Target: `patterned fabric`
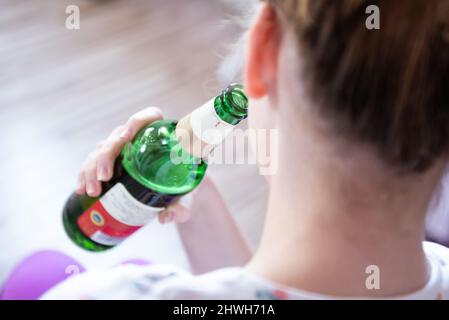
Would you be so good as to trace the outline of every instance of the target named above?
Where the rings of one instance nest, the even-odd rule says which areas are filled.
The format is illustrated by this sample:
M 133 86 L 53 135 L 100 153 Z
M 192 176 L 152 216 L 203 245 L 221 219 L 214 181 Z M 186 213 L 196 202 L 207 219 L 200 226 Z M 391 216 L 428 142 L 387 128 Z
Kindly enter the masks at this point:
M 247 271 L 243 268 L 230 268 L 222 269 L 202 275 L 196 276 L 173 266 L 161 265 L 140 266 L 128 264 L 119 266 L 108 270 L 89 272 L 71 277 L 44 294 L 43 299 L 218 299 L 336 299 L 341 299 L 345 297 L 335 297 L 317 294 L 290 288 L 268 281 Z M 395 298 L 398 299 L 449 299 L 449 249 L 434 243 L 424 242 L 424 248 L 429 262 L 430 272 L 430 277 L 425 287 L 415 293 Z

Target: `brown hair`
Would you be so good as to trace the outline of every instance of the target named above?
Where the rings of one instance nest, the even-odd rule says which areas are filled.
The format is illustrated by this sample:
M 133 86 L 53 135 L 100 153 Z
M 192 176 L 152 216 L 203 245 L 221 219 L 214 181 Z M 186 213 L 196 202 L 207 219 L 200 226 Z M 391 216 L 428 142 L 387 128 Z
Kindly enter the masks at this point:
M 352 0 L 267 0 L 283 15 L 294 30 L 305 67 L 300 77 L 304 80 L 309 97 L 316 105 L 321 114 L 329 115 L 338 130 L 350 137 L 374 145 L 383 158 L 403 171 L 412 172 L 422 172 L 429 168 L 437 158 L 447 154 L 449 150 L 449 33 L 447 21 L 449 17 L 449 0 L 382 0 L 374 1 Z M 367 30 L 365 23 L 368 15 L 365 11 L 370 4 L 377 5 L 380 10 L 380 30 Z

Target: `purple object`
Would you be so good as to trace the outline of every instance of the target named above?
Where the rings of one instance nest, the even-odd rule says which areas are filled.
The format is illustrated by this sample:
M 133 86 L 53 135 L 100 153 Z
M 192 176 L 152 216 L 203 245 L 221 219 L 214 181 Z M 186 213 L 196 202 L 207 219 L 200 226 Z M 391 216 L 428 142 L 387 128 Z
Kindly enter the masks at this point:
M 64 254 L 57 251 L 47 250 L 39 251 L 26 258 L 15 267 L 6 281 L 0 293 L 0 300 L 36 300 L 51 288 L 72 275 L 79 273 L 84 272 L 85 268 L 76 260 Z M 120 264 L 127 264 L 146 265 L 151 263 L 142 259 L 131 259 Z
M 46 250 L 37 252 L 26 258 L 15 267 L 9 277 L 4 284 L 0 298 L 3 300 L 34 300 L 39 298 L 44 292 L 75 273 L 85 272 L 85 268 L 78 262 L 72 258 L 62 253 L 56 251 Z

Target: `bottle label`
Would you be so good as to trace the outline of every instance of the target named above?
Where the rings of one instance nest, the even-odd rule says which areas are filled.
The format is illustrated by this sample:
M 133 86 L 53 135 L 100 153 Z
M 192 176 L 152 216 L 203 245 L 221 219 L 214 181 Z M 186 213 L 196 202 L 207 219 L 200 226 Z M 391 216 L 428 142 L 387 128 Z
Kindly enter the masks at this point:
M 87 210 L 78 217 L 78 225 L 82 232 L 92 240 L 103 245 L 113 246 L 118 244 L 141 227 L 157 216 L 157 214 L 163 210 L 163 208 L 157 208 L 145 205 L 134 198 L 127 190 L 122 183 L 117 183 Z
M 220 143 L 225 139 L 228 134 L 232 132 L 234 126 L 222 120 L 217 114 L 214 105 L 215 97 L 202 106 L 198 108 L 193 111 L 190 118 L 191 126 L 192 130 L 196 137 L 197 137 L 205 143 L 211 145 L 216 145 Z

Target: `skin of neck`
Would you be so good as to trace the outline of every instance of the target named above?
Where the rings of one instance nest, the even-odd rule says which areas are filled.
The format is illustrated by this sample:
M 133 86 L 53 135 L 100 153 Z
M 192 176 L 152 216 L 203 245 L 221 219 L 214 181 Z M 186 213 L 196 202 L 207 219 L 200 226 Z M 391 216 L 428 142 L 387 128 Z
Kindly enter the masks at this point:
M 383 297 L 404 295 L 416 291 L 425 286 L 429 276 L 429 268 L 423 249 L 425 215 L 434 190 L 444 170 L 444 162 L 440 161 L 425 173 L 400 175 L 376 156 L 370 146 L 357 145 L 332 137 L 305 113 L 294 118 L 296 122 L 291 123 L 292 114 L 284 114 L 281 107 L 277 119 L 284 124 L 279 127 L 279 164 L 277 173 L 269 178 L 270 190 L 265 226 L 260 244 L 253 258 L 247 266 L 248 270 L 269 280 L 294 288 L 327 295 L 346 297 Z M 367 267 L 373 265 L 379 268 L 380 289 L 368 289 L 366 283 L 368 276 Z

